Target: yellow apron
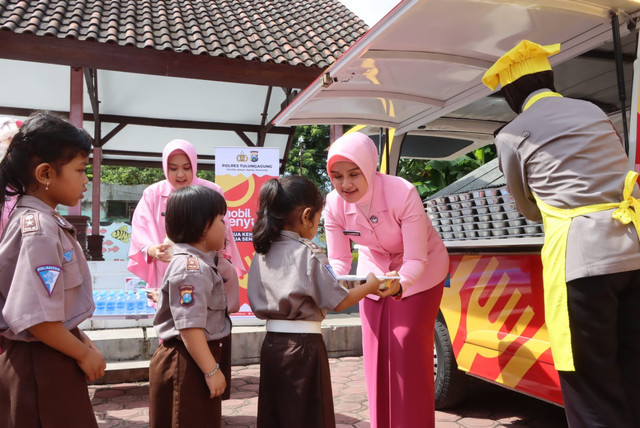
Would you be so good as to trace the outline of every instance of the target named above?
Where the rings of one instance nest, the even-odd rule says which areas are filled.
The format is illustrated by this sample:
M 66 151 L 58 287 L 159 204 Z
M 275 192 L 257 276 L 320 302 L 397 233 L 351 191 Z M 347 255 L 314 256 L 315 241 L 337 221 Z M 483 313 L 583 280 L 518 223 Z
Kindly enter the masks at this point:
M 548 330 L 555 367 L 558 371 L 575 371 L 573 360 L 567 303 L 566 270 L 566 251 L 568 236 L 572 218 L 596 212 L 617 208 L 612 214 L 612 218 L 626 224 L 633 222 L 640 238 L 640 200 L 633 198 L 631 194 L 639 174 L 630 170 L 625 179 L 624 200 L 619 203 L 612 203 L 598 204 L 568 209 L 560 209 L 547 204 L 534 195 L 538 206 L 542 214 L 545 233 L 545 240 L 542 253 L 545 312 L 545 320 Z
M 623 194 L 623 202 L 598 204 L 568 209 L 556 208 L 544 202 L 534 195 L 537 205 L 541 212 L 545 231 L 545 240 L 542 252 L 545 316 L 545 320 L 549 335 L 555 368 L 560 371 L 574 371 L 569 318 L 567 303 L 566 270 L 566 249 L 571 222 L 574 217 L 616 208 L 611 217 L 625 224 L 633 223 L 640 238 L 640 201 L 631 196 L 639 174 L 630 170 L 626 176 Z M 545 92 L 535 95 L 525 106 L 525 110 L 539 99 L 550 96 L 561 96 L 553 92 Z

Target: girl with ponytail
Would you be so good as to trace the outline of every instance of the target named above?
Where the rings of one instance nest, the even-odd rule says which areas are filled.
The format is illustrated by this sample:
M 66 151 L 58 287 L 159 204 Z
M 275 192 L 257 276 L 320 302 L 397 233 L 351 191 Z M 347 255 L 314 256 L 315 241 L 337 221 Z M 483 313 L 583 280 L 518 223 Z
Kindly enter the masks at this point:
M 260 378 L 257 427 L 304 427 L 331 428 L 336 427 L 333 406 L 328 356 L 321 332 L 320 325 L 328 310 L 341 311 L 351 306 L 370 294 L 383 297 L 391 292 L 378 290 L 382 281 L 372 274 L 368 275 L 366 283 L 349 290 L 338 284 L 323 250 L 310 240 L 315 237 L 324 204 L 324 197 L 312 182 L 300 176 L 288 176 L 279 180 L 273 179 L 265 183 L 261 189 L 258 217 L 253 230 L 253 240 L 256 253 L 250 268 L 248 282 L 248 298 L 253 311 L 258 318 L 267 320 L 267 332 L 262 346 L 260 362 Z
M 106 366 L 104 357 L 87 335 L 77 327 L 94 312 L 91 275 L 83 250 L 76 238 L 75 228 L 57 212 L 58 205 L 75 206 L 83 197 L 88 181 L 85 171 L 91 150 L 91 137 L 84 130 L 49 112 L 34 112 L 11 138 L 4 157 L 0 162 L 0 212 L 12 206 L 0 243 L 0 427 L 40 427 L 45 426 L 98 427 L 86 384 L 103 376 Z M 6 196 L 12 197 L 12 201 L 6 202 Z

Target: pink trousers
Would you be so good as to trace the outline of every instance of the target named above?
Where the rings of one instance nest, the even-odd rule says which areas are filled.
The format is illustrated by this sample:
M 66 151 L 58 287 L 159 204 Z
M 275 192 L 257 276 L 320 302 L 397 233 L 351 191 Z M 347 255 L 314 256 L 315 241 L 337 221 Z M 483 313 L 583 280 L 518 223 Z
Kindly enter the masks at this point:
M 366 298 L 360 302 L 360 313 L 362 321 L 363 355 L 365 377 L 369 402 L 371 428 L 434 428 L 435 422 L 434 374 L 433 370 L 434 354 L 434 326 L 443 292 L 443 282 L 428 290 L 398 301 L 391 298 L 386 298 L 376 301 Z

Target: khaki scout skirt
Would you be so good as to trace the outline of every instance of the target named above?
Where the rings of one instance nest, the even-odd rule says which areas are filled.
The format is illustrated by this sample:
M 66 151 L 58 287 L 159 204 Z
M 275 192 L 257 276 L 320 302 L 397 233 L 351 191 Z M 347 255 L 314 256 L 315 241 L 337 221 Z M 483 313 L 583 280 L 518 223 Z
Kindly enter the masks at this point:
M 77 364 L 75 360 L 40 342 L 30 342 L 14 341 L 0 338 L 0 427 L 6 428 L 41 427 L 98 427 L 89 396 L 84 373 Z M 78 329 L 72 329 L 72 333 L 79 337 Z
M 322 334 L 267 332 L 261 351 L 257 428 L 336 428 L 328 356 Z
M 149 393 L 150 401 L 149 416 L 151 428 L 178 427 L 221 428 L 221 397 L 209 398 L 209 390 L 202 372 L 189 353 L 183 342 L 177 339 L 172 339 L 161 343 L 152 358 L 149 370 Z M 222 339 L 208 342 L 211 353 L 219 363 L 227 382 L 227 391 L 230 387 L 230 361 L 223 357 L 224 347 L 230 343 L 230 335 Z

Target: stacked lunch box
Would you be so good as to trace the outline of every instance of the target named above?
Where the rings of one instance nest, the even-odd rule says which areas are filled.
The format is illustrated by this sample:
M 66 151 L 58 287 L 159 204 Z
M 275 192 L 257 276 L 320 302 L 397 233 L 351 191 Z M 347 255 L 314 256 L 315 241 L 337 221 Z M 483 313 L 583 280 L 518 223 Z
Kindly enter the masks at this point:
M 543 228 L 542 223 L 528 220 L 517 211 L 512 197 L 505 186 L 500 188 L 489 188 L 462 193 L 428 199 L 425 203 L 426 211 L 434 227 L 439 233 L 443 240 L 459 240 L 543 236 Z

